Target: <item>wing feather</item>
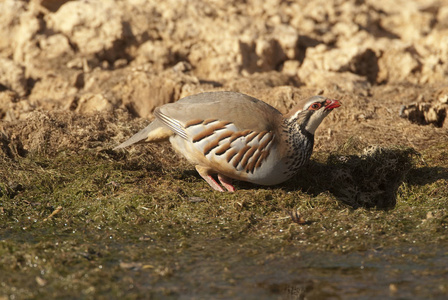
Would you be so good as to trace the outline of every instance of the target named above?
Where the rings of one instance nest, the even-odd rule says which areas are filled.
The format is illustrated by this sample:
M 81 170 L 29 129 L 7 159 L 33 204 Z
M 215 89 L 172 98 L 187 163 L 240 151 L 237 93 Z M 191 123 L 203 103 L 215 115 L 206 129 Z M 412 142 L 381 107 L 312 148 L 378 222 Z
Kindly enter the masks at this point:
M 188 140 L 188 135 L 186 131 L 184 126 L 181 123 L 181 122 L 168 116 L 164 114 L 158 109 L 156 109 L 154 113 L 155 117 L 159 119 L 163 124 L 169 128 L 174 132 L 181 137 L 186 140 Z

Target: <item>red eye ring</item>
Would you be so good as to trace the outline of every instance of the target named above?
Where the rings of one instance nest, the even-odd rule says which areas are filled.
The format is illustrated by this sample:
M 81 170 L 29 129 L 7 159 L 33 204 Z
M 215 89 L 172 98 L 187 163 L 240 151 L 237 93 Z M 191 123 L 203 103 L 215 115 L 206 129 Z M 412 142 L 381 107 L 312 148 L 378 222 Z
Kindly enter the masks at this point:
M 321 107 L 320 103 L 315 103 L 311 105 L 310 108 L 312 110 L 317 110 Z

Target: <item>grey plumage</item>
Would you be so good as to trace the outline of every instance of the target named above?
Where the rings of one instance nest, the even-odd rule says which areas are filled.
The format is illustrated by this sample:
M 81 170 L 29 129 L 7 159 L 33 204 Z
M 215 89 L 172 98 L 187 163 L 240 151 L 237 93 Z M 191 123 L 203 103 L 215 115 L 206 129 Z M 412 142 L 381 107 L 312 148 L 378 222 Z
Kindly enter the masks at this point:
M 312 152 L 315 131 L 323 119 L 335 108 L 341 106 L 338 101 L 319 96 L 311 97 L 304 106 L 293 108 L 287 115 L 283 115 L 276 109 L 264 102 L 252 97 L 237 92 L 209 92 L 186 97 L 175 103 L 170 103 L 157 108 L 154 113 L 155 119 L 151 124 L 114 149 L 121 149 L 136 143 L 169 140 L 176 151 L 183 155 L 186 159 L 195 165 L 198 172 L 215 190 L 224 191 L 211 175 L 217 174 L 220 182 L 227 190 L 232 191 L 231 178 L 263 185 L 272 185 L 280 183 L 292 177 L 297 169 L 309 160 Z

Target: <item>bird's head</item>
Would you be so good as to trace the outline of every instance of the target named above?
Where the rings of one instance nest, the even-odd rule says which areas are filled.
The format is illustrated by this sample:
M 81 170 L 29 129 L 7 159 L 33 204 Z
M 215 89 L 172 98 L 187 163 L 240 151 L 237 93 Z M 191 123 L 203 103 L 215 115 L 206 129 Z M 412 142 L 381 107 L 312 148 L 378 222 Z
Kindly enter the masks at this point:
M 337 100 L 327 98 L 323 96 L 314 96 L 309 98 L 301 110 L 299 109 L 286 116 L 289 120 L 297 122 L 300 126 L 302 130 L 305 130 L 311 134 L 315 135 L 314 134 L 316 130 L 326 116 L 334 109 L 341 106 L 341 103 Z

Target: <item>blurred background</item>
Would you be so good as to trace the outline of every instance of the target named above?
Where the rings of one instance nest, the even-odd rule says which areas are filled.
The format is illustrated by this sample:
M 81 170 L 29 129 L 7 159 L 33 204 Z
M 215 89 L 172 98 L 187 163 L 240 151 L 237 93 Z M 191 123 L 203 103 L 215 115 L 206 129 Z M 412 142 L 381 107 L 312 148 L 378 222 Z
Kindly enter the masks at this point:
M 417 104 L 411 107 L 402 107 L 401 115 L 420 123 L 432 123 L 443 127 L 448 93 L 446 87 L 448 68 L 448 1 L 438 0 L 391 1 L 385 0 L 320 1 L 248 0 L 221 1 L 189 0 L 70 1 L 62 0 L 5 0 L 0 3 L 1 14 L 0 23 L 0 119 L 7 121 L 27 118 L 29 113 L 37 109 L 74 111 L 80 114 L 88 114 L 97 111 L 109 112 L 120 107 L 136 117 L 150 117 L 155 107 L 194 93 L 211 90 L 233 90 L 247 93 L 271 103 L 284 112 L 298 99 L 317 92 L 348 94 L 364 97 L 396 89 L 395 112 L 399 111 L 401 105 Z M 426 93 L 418 89 L 429 85 L 436 88 Z M 401 94 L 403 89 L 415 89 L 407 95 Z M 424 108 L 420 102 L 428 103 Z

